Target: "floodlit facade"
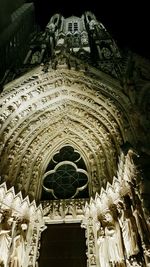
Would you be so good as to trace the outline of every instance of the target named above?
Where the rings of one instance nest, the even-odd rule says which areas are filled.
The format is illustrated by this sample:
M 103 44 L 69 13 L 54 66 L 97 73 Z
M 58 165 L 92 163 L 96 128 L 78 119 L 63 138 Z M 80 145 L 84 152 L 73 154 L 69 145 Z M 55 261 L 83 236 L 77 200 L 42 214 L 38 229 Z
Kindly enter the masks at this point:
M 0 188 L 0 266 L 21 267 L 47 266 L 100 267 L 150 266 L 150 233 L 149 214 L 150 198 L 149 163 L 150 153 L 149 132 L 150 126 L 149 122 L 150 114 L 149 110 L 150 98 L 150 65 L 149 61 L 130 51 L 121 51 L 103 24 L 96 19 L 95 15 L 87 11 L 80 17 L 73 16 L 66 18 L 59 14 L 52 16 L 44 31 L 31 31 L 30 42 L 26 42 L 26 53 L 21 63 L 5 72 L 1 80 L 0 117 L 0 153 L 1 157 L 0 166 L 1 183 Z M 85 252 L 71 260 L 73 254 L 64 254 L 58 249 L 56 262 L 49 254 L 53 247 L 52 245 L 48 253 L 42 237 L 51 226 L 60 225 L 70 226 L 71 224 L 80 226 L 84 233 Z M 48 245 L 53 241 L 47 234 Z

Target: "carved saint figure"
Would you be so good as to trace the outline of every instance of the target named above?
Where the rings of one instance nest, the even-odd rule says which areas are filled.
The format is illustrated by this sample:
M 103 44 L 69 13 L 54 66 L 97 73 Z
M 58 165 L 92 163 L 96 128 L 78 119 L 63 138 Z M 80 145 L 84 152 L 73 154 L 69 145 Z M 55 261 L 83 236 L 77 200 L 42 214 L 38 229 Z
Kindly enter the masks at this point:
M 13 241 L 12 254 L 11 254 L 9 266 L 12 267 L 22 267 L 25 262 L 26 258 L 26 251 L 25 247 L 26 235 L 28 227 L 28 225 L 26 221 L 20 221 L 18 227 L 18 232 L 14 238 Z
M 105 230 L 106 240 L 107 242 L 109 259 L 113 267 L 114 266 L 118 266 L 122 267 L 125 266 L 124 261 L 124 257 L 122 241 L 121 236 L 120 227 L 118 221 L 114 219 L 113 215 L 114 214 L 110 211 L 105 214 L 106 225 Z
M 107 247 L 105 235 L 104 229 L 102 226 L 98 232 L 98 237 L 97 242 L 98 246 L 99 262 L 101 267 L 110 267 L 109 258 Z
M 122 241 L 120 228 L 119 224 L 112 211 L 108 210 L 102 215 L 101 222 L 103 228 L 101 228 L 100 234 L 97 241 L 99 250 L 99 261 L 100 267 L 113 267 L 111 266 L 120 267 L 125 267 L 124 259 L 123 246 Z
M 12 219 L 10 210 L 3 210 L 5 211 L 1 212 L 2 216 L 1 215 L 0 230 L 0 262 L 1 266 L 7 266 L 8 257 L 9 255 L 9 251 L 11 243 L 11 227 L 13 219 Z
M 123 239 L 126 252 L 126 256 L 129 260 L 130 257 L 139 253 L 138 241 L 137 230 L 136 222 L 134 217 L 133 217 L 131 209 L 129 207 L 128 198 L 127 198 L 123 200 L 125 201 L 125 203 L 120 201 L 118 204 L 119 221 L 122 232 Z

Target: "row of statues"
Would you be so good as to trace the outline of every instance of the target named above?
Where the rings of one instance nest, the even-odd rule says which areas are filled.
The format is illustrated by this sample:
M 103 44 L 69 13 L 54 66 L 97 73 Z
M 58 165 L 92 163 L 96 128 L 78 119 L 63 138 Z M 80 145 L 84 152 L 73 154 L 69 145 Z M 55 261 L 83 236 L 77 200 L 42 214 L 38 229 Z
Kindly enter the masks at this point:
M 89 213 L 89 217 L 88 220 L 92 221 L 92 227 L 94 235 L 95 245 L 95 257 L 97 259 L 97 266 L 96 263 L 96 259 L 95 259 L 95 266 L 104 267 L 117 267 L 146 266 L 150 266 L 150 229 L 147 220 L 143 211 L 142 204 L 138 195 L 135 191 L 134 185 L 130 185 L 131 191 L 122 196 L 115 202 L 108 203 L 108 207 L 104 210 L 99 210 L 99 205 L 95 199 L 96 217 L 92 211 L 92 205 L 89 206 L 91 210 Z
M 29 197 L 23 198 L 21 192 L 16 195 L 14 187 L 7 189 L 6 183 L 2 183 L 0 186 L 0 267 L 34 267 L 38 259 L 38 246 L 41 233 L 45 226 L 43 219 L 43 214 L 42 207 L 40 204 L 37 208 L 35 201 L 30 202 Z
M 101 190 L 101 193 L 96 195 L 95 199 L 91 199 L 89 203 L 86 203 L 85 210 L 85 227 L 87 234 L 87 250 L 89 265 L 87 266 L 104 267 L 124 267 L 139 266 L 146 267 L 150 266 L 150 232 L 149 217 L 145 211 L 141 195 L 139 191 L 140 175 L 134 162 L 135 155 L 133 151 L 128 151 L 127 155 L 124 157 L 124 161 L 120 173 L 118 174 L 118 178 L 114 178 L 112 185 L 108 184 L 105 190 Z M 90 240 L 92 240 L 92 249 Z
M 88 267 L 131 267 L 133 266 L 150 267 L 150 229 L 149 218 L 145 211 L 139 189 L 140 179 L 138 171 L 134 162 L 134 155 L 133 151 L 129 151 L 121 163 L 117 179 L 115 176 L 112 184 L 108 183 L 106 189 L 102 189 L 100 195 L 96 193 L 95 199 L 91 198 L 89 202 L 85 202 L 80 200 L 54 201 L 47 203 L 43 203 L 43 212 L 39 209 L 39 215 L 30 216 L 30 218 L 24 215 L 21 216 L 7 206 L 0 207 L 0 267 L 32 267 L 36 266 L 36 260 L 32 259 L 39 253 L 37 248 L 40 236 L 39 233 L 41 225 L 44 226 L 43 221 L 43 216 L 45 216 L 45 222 L 50 223 L 54 220 L 67 219 L 75 220 L 80 219 L 82 225 L 86 230 L 87 255 Z M 34 213 L 38 212 L 35 206 Z M 37 222 L 36 229 L 34 228 Z M 33 221 L 31 224 L 31 218 Z M 37 231 L 37 226 L 39 227 Z
M 97 233 L 97 243 L 99 251 L 99 259 L 101 267 L 112 266 L 124 267 L 125 266 L 135 266 L 131 263 L 136 262 L 137 266 L 146 266 L 146 259 L 144 254 L 143 245 L 147 245 L 142 241 L 145 239 L 145 233 L 147 236 L 149 232 L 148 229 L 142 229 L 143 225 L 139 224 L 139 217 L 138 210 L 134 217 L 134 212 L 132 212 L 132 208 L 130 205 L 130 200 L 127 195 L 123 201 L 119 201 L 117 205 L 112 204 L 112 205 L 104 214 L 100 214 L 99 217 L 100 226 Z M 150 246 L 150 237 L 146 244 Z M 144 218 L 141 219 L 143 220 L 142 224 L 144 224 Z M 145 230 L 146 232 L 142 231 Z
M 0 266 L 3 267 L 9 266 L 10 267 L 18 267 L 23 266 L 26 260 L 26 252 L 27 240 L 27 236 L 29 225 L 29 221 L 27 218 L 15 217 L 12 213 L 10 209 L 6 209 L 2 210 L 1 208 L 0 213 L 1 211 L 0 226 Z

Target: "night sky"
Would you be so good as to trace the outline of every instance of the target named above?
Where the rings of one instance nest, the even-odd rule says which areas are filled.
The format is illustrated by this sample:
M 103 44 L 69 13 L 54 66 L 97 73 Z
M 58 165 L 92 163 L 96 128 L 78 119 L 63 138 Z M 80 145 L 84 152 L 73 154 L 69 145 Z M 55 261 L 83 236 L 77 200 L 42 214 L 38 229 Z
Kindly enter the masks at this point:
M 50 18 L 53 14 L 57 13 L 61 13 L 65 17 L 73 15 L 80 16 L 86 11 L 91 11 L 94 13 L 98 20 L 102 22 L 111 35 L 116 41 L 118 45 L 122 48 L 128 48 L 132 50 L 132 51 L 150 59 L 150 43 L 149 39 L 150 25 L 150 14 L 148 6 L 148 1 L 144 0 L 140 2 L 141 1 L 123 0 L 118 1 L 106 0 L 101 1 L 99 0 L 76 0 L 72 1 L 62 0 L 33 0 L 35 5 L 36 19 L 37 23 L 41 26 L 41 29 L 44 29 Z

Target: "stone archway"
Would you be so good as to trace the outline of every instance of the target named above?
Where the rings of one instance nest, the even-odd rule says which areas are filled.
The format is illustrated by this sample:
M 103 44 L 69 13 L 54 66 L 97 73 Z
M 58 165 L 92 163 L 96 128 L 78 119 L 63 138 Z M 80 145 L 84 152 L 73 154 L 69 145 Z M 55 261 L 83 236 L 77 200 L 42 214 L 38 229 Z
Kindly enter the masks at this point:
M 1 161 L 0 166 L 2 179 L 11 185 L 15 185 L 16 190 L 22 190 L 24 195 L 28 194 L 31 199 L 40 200 L 42 178 L 44 174 L 45 164 L 51 156 L 54 150 L 60 143 L 67 144 L 74 144 L 86 159 L 89 170 L 90 182 L 89 180 L 90 195 L 94 196 L 96 192 L 100 193 L 100 188 L 106 186 L 107 181 L 112 182 L 113 177 L 117 171 L 118 157 L 120 153 L 120 146 L 127 140 L 134 144 L 135 138 L 131 123 L 127 112 L 129 105 L 128 100 L 123 96 L 118 84 L 112 81 L 105 79 L 108 77 L 101 77 L 103 82 L 97 80 L 87 76 L 82 72 L 71 70 L 60 69 L 46 73 L 43 72 L 41 67 L 36 69 L 8 85 L 6 87 L 1 97 L 1 103 L 4 104 L 0 118 L 2 127 L 0 132 L 1 142 L 1 158 L 6 160 Z

